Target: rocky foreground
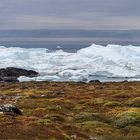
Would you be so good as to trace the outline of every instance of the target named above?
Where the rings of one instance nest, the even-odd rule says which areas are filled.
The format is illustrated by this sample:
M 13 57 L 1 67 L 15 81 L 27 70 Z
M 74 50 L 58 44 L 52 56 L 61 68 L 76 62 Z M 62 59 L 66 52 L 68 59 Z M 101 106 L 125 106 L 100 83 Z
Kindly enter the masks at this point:
M 107 139 L 113 140 L 117 139 L 126 140 L 135 140 L 140 139 L 140 82 L 136 82 L 106 83 L 94 82 L 86 84 L 85 83 L 51 82 L 36 82 L 14 83 L 9 83 L 1 82 L 0 85 L 0 129 L 0 139 L 37 139 L 60 140 L 75 140 L 109 140 Z

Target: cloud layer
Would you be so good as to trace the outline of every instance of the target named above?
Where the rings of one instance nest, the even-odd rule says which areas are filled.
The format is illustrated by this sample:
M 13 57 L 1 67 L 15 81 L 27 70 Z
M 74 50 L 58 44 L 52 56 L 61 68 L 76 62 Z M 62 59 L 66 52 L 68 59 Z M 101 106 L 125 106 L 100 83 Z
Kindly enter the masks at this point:
M 116 0 L 118 1 L 110 0 L 4 0 L 0 0 L 0 29 L 38 29 L 42 28 L 55 29 L 107 29 L 140 29 L 140 7 L 139 9 L 140 1 L 138 0 Z

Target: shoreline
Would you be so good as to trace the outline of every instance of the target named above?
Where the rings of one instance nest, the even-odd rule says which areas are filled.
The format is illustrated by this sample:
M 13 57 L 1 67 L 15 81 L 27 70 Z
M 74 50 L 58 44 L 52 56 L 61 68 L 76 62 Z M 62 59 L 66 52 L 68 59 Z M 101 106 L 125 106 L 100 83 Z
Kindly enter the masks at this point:
M 62 84 L 60 83 L 65 84 L 78 84 L 76 85 L 80 84 L 84 84 L 88 85 L 89 84 L 94 84 L 92 85 L 97 84 L 117 84 L 126 83 L 130 84 L 135 83 L 139 83 L 140 85 L 140 81 L 126 81 L 128 80 L 120 81 L 104 81 L 96 80 L 92 80 L 88 82 L 80 81 L 77 82 L 73 81 L 55 81 L 46 80 L 42 81 L 24 81 L 18 82 L 20 81 L 6 82 L 2 81 L 2 83 L 0 80 L 0 86 L 2 84 L 6 84 L 4 83 L 9 84 L 17 84 L 21 85 L 19 84 L 34 83 L 51 83 Z

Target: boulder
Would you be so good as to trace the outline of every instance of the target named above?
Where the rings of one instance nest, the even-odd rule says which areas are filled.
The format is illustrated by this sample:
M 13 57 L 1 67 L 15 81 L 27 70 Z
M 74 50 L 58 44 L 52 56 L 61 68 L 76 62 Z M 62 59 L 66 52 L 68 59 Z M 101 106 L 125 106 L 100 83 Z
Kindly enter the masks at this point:
M 7 113 L 13 116 L 18 115 L 22 115 L 22 114 L 21 110 L 16 107 L 15 105 L 9 104 L 3 104 L 5 105 L 0 105 L 0 112 Z

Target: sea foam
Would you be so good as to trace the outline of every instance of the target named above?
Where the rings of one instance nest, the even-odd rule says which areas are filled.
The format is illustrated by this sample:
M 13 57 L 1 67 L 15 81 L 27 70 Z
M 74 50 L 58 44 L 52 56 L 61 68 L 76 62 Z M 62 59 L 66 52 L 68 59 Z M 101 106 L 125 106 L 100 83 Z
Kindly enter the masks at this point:
M 92 77 L 96 77 L 97 80 L 99 77 L 114 78 L 127 78 L 132 79 L 130 78 L 140 79 L 140 46 L 136 46 L 128 45 L 130 46 L 112 45 L 103 46 L 99 45 L 93 44 L 91 46 L 79 50 L 75 53 L 70 53 L 62 51 L 64 50 L 59 50 L 52 52 L 44 48 L 31 48 L 25 49 L 27 48 L 9 47 L 9 48 L 2 46 L 0 48 L 0 68 L 13 67 L 22 68 L 39 72 L 40 76 L 35 78 L 20 77 L 19 80 L 22 81 L 26 81 L 35 80 L 40 81 L 44 80 L 59 81 L 87 81 L 92 80 Z

